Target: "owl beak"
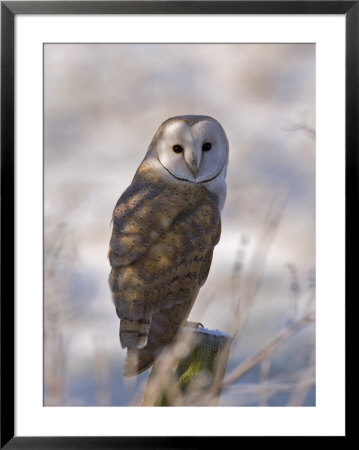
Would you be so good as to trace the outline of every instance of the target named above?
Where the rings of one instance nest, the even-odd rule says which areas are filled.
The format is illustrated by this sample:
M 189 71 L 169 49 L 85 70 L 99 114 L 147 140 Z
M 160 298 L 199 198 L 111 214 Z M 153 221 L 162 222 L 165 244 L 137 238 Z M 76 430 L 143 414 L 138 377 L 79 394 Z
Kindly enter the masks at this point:
M 201 162 L 201 152 L 198 151 L 198 149 L 189 147 L 186 153 L 186 150 L 184 156 L 184 157 L 187 164 L 190 170 L 193 174 L 195 179 L 196 178 L 199 171 L 200 166 Z
M 192 153 L 188 161 L 189 167 L 195 178 L 196 178 L 200 168 L 201 160 L 201 156 Z
M 194 157 L 191 161 L 190 167 L 192 172 L 194 175 L 194 177 L 196 177 L 198 173 L 199 169 L 199 167 L 198 160 L 195 158 Z

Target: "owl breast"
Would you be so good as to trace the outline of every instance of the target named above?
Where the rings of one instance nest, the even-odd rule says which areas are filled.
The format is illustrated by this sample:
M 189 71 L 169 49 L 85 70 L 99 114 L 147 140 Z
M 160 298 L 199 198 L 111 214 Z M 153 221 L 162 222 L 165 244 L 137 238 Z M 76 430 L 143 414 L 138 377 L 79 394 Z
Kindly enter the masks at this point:
M 115 208 L 113 216 L 113 229 L 109 254 L 110 263 L 112 268 L 109 280 L 117 313 L 120 319 L 120 338 L 122 346 L 128 348 L 128 357 L 124 375 L 133 375 L 149 367 L 160 351 L 174 340 L 178 331 L 189 314 L 200 288 L 206 280 L 212 259 L 213 249 L 220 237 L 220 219 L 217 197 L 203 186 L 192 183 L 170 183 L 159 175 L 154 178 L 141 169 L 136 175 L 131 185 L 121 197 Z

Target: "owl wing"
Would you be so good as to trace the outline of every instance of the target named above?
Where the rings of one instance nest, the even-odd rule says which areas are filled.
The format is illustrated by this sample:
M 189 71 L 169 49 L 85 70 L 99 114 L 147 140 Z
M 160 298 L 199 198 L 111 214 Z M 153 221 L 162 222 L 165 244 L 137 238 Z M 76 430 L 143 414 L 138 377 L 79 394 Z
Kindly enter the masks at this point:
M 138 177 L 121 197 L 115 208 L 113 218 L 113 229 L 109 254 L 111 266 L 110 283 L 117 312 L 121 320 L 120 329 L 121 346 L 129 348 L 129 356 L 136 355 L 137 365 L 135 369 L 128 363 L 127 374 L 137 373 L 149 366 L 162 348 L 173 340 L 181 325 L 187 318 L 199 290 L 207 277 L 211 262 L 214 245 L 218 242 L 220 233 L 220 221 L 216 197 L 203 187 L 183 183 L 170 185 L 157 181 L 154 183 L 144 182 Z
M 151 183 L 143 183 L 135 178 L 131 185 L 122 195 L 118 201 L 113 212 L 112 219 L 113 229 L 108 256 L 112 268 L 117 268 L 123 266 L 127 266 L 140 257 L 158 238 L 160 234 L 160 230 L 164 230 L 170 225 L 166 223 L 163 215 L 159 214 L 159 195 L 163 189 L 161 186 Z
M 165 346 L 174 341 L 178 332 L 188 316 L 195 300 L 199 289 L 205 282 L 208 276 L 212 260 L 213 252 L 213 248 L 219 241 L 221 230 L 221 222 L 219 221 L 213 235 L 213 246 L 205 255 L 202 260 L 197 259 L 192 267 L 194 273 L 198 272 L 198 285 L 194 284 L 187 292 L 186 297 L 178 296 L 180 301 L 176 302 L 171 306 L 157 310 L 152 315 L 151 320 L 151 324 L 146 345 L 143 349 L 129 347 L 124 369 L 124 376 L 132 376 L 142 372 L 152 365 L 154 360 Z M 181 289 L 174 283 L 173 288 L 168 290 L 170 295 L 178 295 Z M 188 278 L 186 274 L 186 277 L 181 277 L 179 285 L 186 287 Z M 167 278 L 174 275 L 172 279 L 178 277 L 178 270 L 174 268 L 171 275 L 167 274 Z M 196 259 L 195 255 L 192 259 Z

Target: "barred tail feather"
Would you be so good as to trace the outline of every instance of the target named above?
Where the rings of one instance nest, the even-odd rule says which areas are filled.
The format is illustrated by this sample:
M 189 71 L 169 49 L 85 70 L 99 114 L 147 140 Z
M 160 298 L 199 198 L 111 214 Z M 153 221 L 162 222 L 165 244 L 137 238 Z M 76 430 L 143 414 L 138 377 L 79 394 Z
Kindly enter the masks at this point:
M 144 348 L 147 344 L 148 337 L 150 329 L 151 322 L 151 318 L 144 318 L 137 320 L 131 320 L 124 318 L 120 320 L 120 331 L 119 331 L 121 346 L 124 348 L 135 348 L 139 349 Z
M 152 315 L 152 319 L 146 346 L 142 348 L 134 346 L 128 346 L 127 356 L 125 361 L 124 376 L 133 376 L 138 374 L 149 368 L 162 350 L 165 347 L 172 344 L 176 337 L 178 331 L 188 315 L 184 312 L 188 310 L 181 305 L 176 305 L 169 309 L 159 311 Z

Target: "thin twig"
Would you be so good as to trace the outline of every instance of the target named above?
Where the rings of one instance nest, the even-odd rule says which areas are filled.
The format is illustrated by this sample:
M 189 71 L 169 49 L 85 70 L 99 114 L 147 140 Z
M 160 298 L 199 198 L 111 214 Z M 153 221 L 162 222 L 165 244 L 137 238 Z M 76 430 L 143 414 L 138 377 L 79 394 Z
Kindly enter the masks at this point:
M 314 321 L 314 313 L 310 312 L 301 319 L 293 324 L 283 329 L 274 339 L 255 355 L 249 358 L 243 362 L 238 366 L 229 374 L 225 378 L 223 382 L 223 390 L 229 386 L 240 378 L 245 373 L 257 364 L 265 359 L 275 351 L 281 345 L 303 327 L 308 324 Z
M 229 387 L 223 399 L 224 400 L 223 404 L 225 405 L 226 401 L 226 397 L 230 397 L 233 402 L 233 398 L 236 398 L 238 405 L 251 404 L 259 403 L 263 393 L 263 385 L 254 383 L 256 384 L 243 384 L 233 385 Z M 298 382 L 294 383 L 277 381 L 268 381 L 265 386 L 267 397 L 267 401 L 272 397 L 279 393 L 292 392 L 295 387 L 298 386 L 303 390 L 309 390 L 315 383 L 315 377 L 312 373 L 308 374 Z

